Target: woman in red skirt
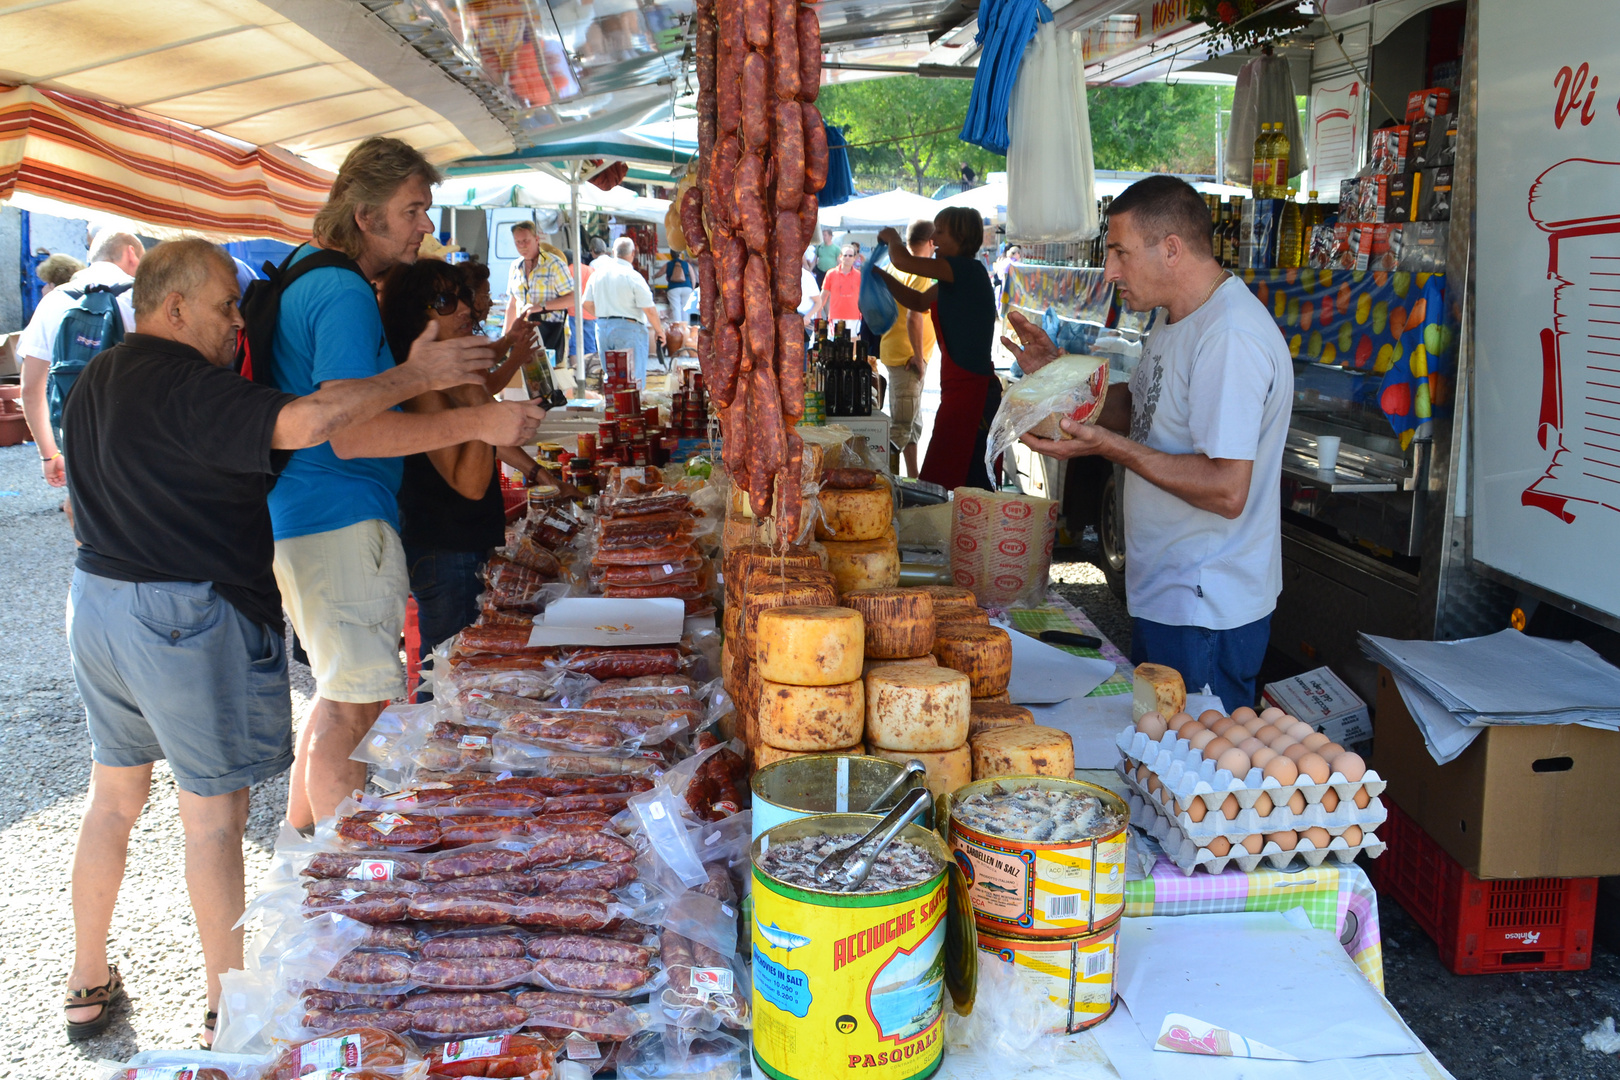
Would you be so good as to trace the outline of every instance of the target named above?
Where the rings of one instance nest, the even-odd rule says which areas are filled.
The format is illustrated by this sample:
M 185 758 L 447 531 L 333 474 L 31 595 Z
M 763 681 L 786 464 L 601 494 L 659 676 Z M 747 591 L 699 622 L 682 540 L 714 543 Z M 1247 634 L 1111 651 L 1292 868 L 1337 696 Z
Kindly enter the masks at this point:
M 985 459 L 988 430 L 1001 401 L 1001 384 L 993 366 L 991 350 L 996 328 L 996 299 L 988 272 L 976 256 L 983 239 L 983 221 L 979 211 L 965 207 L 947 207 L 935 217 L 936 256 L 922 259 L 909 253 L 897 229 L 885 228 L 877 238 L 888 245 L 891 264 L 900 271 L 937 280 L 935 285 L 920 293 L 878 270 L 896 301 L 907 309 L 930 313 L 939 345 L 941 398 L 920 479 L 951 489 L 962 485 L 995 490 Z

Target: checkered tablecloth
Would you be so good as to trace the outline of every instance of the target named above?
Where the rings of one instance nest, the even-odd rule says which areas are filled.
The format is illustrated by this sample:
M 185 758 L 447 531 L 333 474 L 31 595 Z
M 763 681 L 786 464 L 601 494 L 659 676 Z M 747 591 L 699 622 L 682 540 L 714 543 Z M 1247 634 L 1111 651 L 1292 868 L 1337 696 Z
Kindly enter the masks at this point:
M 1088 695 L 1093 697 L 1131 694 L 1133 687 L 1130 664 L 1127 657 L 1103 635 L 1085 614 L 1054 592 L 1049 592 L 1047 604 L 1035 609 L 1014 609 L 1007 612 L 1008 618 L 1017 629 L 1034 636 L 1045 630 L 1066 630 L 1097 637 L 1102 640 L 1101 649 L 1094 649 L 1060 645 L 1056 646 L 1075 655 L 1109 660 L 1116 665 L 1116 673 Z
M 1288 910 L 1302 907 L 1314 927 L 1335 932 L 1357 966 L 1379 992 L 1383 991 L 1381 943 L 1376 894 L 1366 873 L 1358 865 L 1327 862 L 1317 868 L 1284 873 L 1263 867 L 1247 874 L 1233 867 L 1218 875 L 1200 872 L 1187 877 L 1169 859 L 1161 856 L 1148 878 L 1127 883 L 1124 916 L 1129 917 Z

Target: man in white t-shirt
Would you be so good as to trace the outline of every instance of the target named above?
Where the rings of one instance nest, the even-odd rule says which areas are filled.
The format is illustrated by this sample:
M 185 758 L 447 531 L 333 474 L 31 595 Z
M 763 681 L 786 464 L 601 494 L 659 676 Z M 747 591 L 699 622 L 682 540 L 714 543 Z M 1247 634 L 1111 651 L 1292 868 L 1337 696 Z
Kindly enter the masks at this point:
M 1073 439 L 1060 442 L 1025 436 L 1025 444 L 1053 458 L 1100 455 L 1128 469 L 1124 491 L 1128 605 L 1133 618 L 1132 661 L 1164 663 L 1181 671 L 1189 690 L 1209 685 L 1228 709 L 1255 703 L 1256 681 L 1269 639 L 1269 622 L 1281 589 L 1280 477 L 1293 397 L 1293 367 L 1286 343 L 1265 305 L 1213 259 L 1208 207 L 1191 186 L 1174 177 L 1155 175 L 1129 188 L 1110 205 L 1106 276 L 1132 311 L 1165 307 L 1169 318 L 1144 343 L 1142 359 L 1128 385 L 1111 387 L 1097 425 L 1061 424 Z M 1002 339 L 1028 374 L 1058 355 L 1051 340 L 1016 312 L 1011 320 L 1024 346 Z
M 633 264 L 636 254 L 635 242 L 627 236 L 616 240 L 613 247 L 613 257 L 599 267 L 593 265 L 593 272 L 583 294 L 583 310 L 596 319 L 599 348 L 604 351 L 621 349 L 630 352 L 635 384 L 645 387 L 650 335 L 665 341 L 665 332 L 655 307 L 650 287 Z

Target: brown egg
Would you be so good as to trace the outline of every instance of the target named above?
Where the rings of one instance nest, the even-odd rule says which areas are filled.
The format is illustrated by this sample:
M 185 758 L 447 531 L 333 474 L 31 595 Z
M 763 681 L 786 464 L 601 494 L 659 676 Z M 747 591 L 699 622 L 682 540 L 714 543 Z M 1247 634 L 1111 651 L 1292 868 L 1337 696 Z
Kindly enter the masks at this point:
M 1173 799 L 1172 791 L 1167 785 L 1158 792 L 1158 797 L 1163 805 L 1167 808 L 1171 806 Z
M 1242 725 L 1251 735 L 1257 733 L 1262 729 L 1270 725 L 1264 720 L 1258 717 L 1254 717 L 1246 722 Z
M 1234 728 L 1241 727 L 1236 721 L 1229 717 L 1223 717 L 1210 725 L 1210 730 L 1214 731 L 1221 736 L 1225 736 Z
M 1301 744 L 1296 742 L 1289 744 L 1280 751 L 1283 755 L 1293 761 L 1297 766 L 1301 759 L 1306 756 L 1314 756 Z
M 1308 736 L 1317 733 L 1307 723 L 1296 721 L 1282 729 L 1298 740 L 1303 742 Z
M 1194 797 L 1187 806 L 1185 811 L 1190 820 L 1195 823 L 1203 821 L 1207 815 L 1207 806 L 1202 798 Z
M 1217 769 L 1223 769 L 1231 772 L 1234 778 L 1240 779 L 1246 776 L 1251 766 L 1251 760 L 1249 754 L 1240 748 L 1235 747 L 1222 753 L 1216 760 Z
M 1162 786 L 1162 782 L 1158 776 L 1155 774 L 1150 776 L 1146 782 L 1146 786 L 1150 794 L 1156 795 L 1160 790 Z
M 1260 714 L 1261 718 L 1267 721 L 1268 723 L 1273 722 L 1285 716 L 1287 714 L 1281 709 L 1274 706 L 1263 710 Z
M 1255 732 L 1255 737 L 1268 746 L 1281 734 L 1277 729 L 1268 723 Z
M 1205 845 L 1212 854 L 1218 857 L 1225 856 L 1231 851 L 1231 843 L 1226 837 L 1214 837 Z
M 1339 794 L 1331 788 L 1329 788 L 1323 792 L 1321 802 L 1324 812 L 1331 814 L 1336 810 L 1340 802 Z
M 1223 802 L 1220 808 L 1222 815 L 1229 820 L 1235 819 L 1238 815 L 1241 809 L 1235 795 L 1229 794 Z
M 1182 725 L 1180 729 L 1176 732 L 1179 738 L 1189 740 L 1195 735 L 1207 729 L 1204 726 L 1196 721 L 1191 721 Z
M 1242 847 L 1251 854 L 1258 854 L 1262 851 L 1264 844 L 1264 837 L 1259 833 L 1246 836 L 1241 842 Z
M 1348 846 L 1353 848 L 1361 844 L 1363 840 L 1363 830 L 1358 826 L 1352 825 L 1341 834 L 1346 841 Z
M 1321 748 L 1329 744 L 1332 741 L 1327 736 L 1319 732 L 1314 731 L 1305 736 L 1301 737 L 1300 742 L 1314 752 L 1319 752 Z
M 1357 754 L 1346 752 L 1329 759 L 1333 771 L 1340 773 L 1348 781 L 1360 781 L 1365 774 L 1366 768 L 1363 759 Z
M 1302 839 L 1310 841 L 1313 847 L 1319 850 L 1326 848 L 1330 842 L 1330 837 L 1326 829 L 1321 827 L 1310 827 L 1303 832 Z
M 1297 846 L 1298 836 L 1294 830 L 1282 830 L 1265 835 L 1265 841 L 1274 842 L 1284 851 L 1292 851 Z
M 1232 711 L 1231 717 L 1238 722 L 1246 725 L 1252 719 L 1257 718 L 1257 712 L 1248 706 L 1240 706 Z
M 1218 760 L 1221 755 L 1227 751 L 1235 748 L 1231 741 L 1221 736 L 1215 736 L 1203 746 L 1202 751 L 1204 757 L 1209 760 Z
M 1265 747 L 1265 744 L 1255 737 L 1251 735 L 1238 743 L 1238 748 L 1242 750 L 1252 757 L 1256 752 Z
M 1184 712 L 1179 712 L 1170 718 L 1168 722 L 1168 729 L 1179 732 L 1180 728 L 1194 719 L 1190 715 Z
M 1270 815 L 1275 807 L 1272 799 L 1269 794 L 1262 792 L 1257 798 L 1253 806 L 1257 814 L 1263 818 Z
M 1206 729 L 1202 729 L 1187 739 L 1191 747 L 1196 750 L 1201 751 L 1211 742 L 1218 738 L 1215 733 Z
M 1285 752 L 1289 747 L 1297 745 L 1297 741 L 1285 734 L 1280 734 L 1268 744 L 1273 749 L 1279 753 Z
M 1307 751 L 1295 760 L 1302 774 L 1309 777 L 1312 783 L 1319 784 L 1324 784 L 1328 781 L 1331 771 L 1327 761 L 1323 760 L 1318 754 Z M 1303 750 L 1304 744 L 1300 744 Z
M 1296 790 L 1289 800 L 1287 805 L 1290 811 L 1296 815 L 1304 813 L 1306 806 L 1306 800 L 1303 793 Z
M 1135 723 L 1135 730 L 1144 734 L 1152 741 L 1156 742 L 1167 732 L 1167 725 L 1164 719 L 1156 712 L 1149 712 L 1142 717 Z
M 1346 752 L 1343 747 L 1336 743 L 1330 742 L 1317 751 L 1322 756 L 1331 763 L 1336 757 L 1340 756 Z
M 1291 759 L 1279 755 L 1262 768 L 1264 776 L 1276 779 L 1278 783 L 1285 786 L 1294 784 L 1298 776 L 1298 768 Z
M 1364 786 L 1357 789 L 1353 797 L 1356 806 L 1361 809 L 1365 809 L 1370 804 L 1370 797 Z
M 1251 767 L 1260 767 L 1263 771 L 1267 765 L 1279 755 L 1268 747 L 1263 746 L 1251 752 Z
M 1198 721 L 1208 727 L 1212 727 L 1217 721 L 1228 718 L 1217 709 L 1207 709 L 1198 716 Z

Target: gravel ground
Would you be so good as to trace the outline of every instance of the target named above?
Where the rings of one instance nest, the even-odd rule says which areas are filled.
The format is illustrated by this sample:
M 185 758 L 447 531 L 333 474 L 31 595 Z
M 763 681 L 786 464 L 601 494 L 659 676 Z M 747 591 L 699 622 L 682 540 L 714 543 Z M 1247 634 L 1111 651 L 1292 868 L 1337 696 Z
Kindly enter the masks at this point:
M 89 748 L 63 634 L 63 611 L 72 558 L 73 543 L 56 492 L 39 482 L 34 447 L 30 444 L 0 450 L 0 588 L 0 694 L 9 705 L 9 722 L 0 727 L 0 752 L 22 782 L 0 786 L 0 848 L 12 883 L 0 896 L 0 998 L 11 1003 L 0 1015 L 0 1077 L 48 1076 L 92 1080 L 97 1059 L 125 1059 L 140 1049 L 191 1046 L 205 1002 L 201 961 L 183 881 L 182 848 L 173 780 L 161 762 L 155 771 L 152 798 L 131 839 L 129 866 L 112 930 L 111 955 L 123 972 L 131 996 L 103 1037 L 73 1045 L 63 1035 L 60 1002 L 72 944 L 67 874 L 89 773 Z M 1386 985 L 1393 1004 L 1459 1080 L 1595 1080 L 1620 1077 L 1620 1058 L 1586 1051 L 1579 1038 L 1608 1015 L 1620 1015 L 1620 956 L 1599 947 L 1589 972 L 1458 978 L 1440 966 L 1434 945 L 1396 903 L 1382 901 Z M 1055 588 L 1083 609 L 1115 643 L 1128 648 L 1130 617 L 1081 550 L 1060 552 L 1052 573 Z M 246 856 L 250 887 L 267 868 L 286 793 L 283 777 L 254 789 Z M 307 712 L 312 688 L 307 667 L 293 665 L 293 701 L 298 720 Z

